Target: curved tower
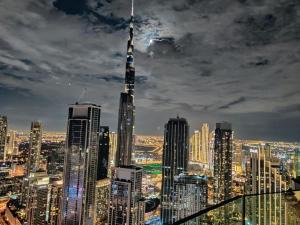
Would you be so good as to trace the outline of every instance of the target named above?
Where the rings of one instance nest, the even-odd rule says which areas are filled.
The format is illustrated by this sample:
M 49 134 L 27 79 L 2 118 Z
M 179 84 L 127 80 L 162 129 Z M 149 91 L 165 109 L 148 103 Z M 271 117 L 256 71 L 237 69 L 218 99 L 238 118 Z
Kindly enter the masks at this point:
M 118 121 L 118 129 L 117 146 L 115 166 L 124 166 L 133 164 L 132 163 L 133 140 L 134 124 L 135 117 L 134 96 L 135 72 L 133 52 L 134 52 L 133 37 L 133 25 L 134 21 L 133 10 L 133 0 L 132 1 L 132 6 L 130 23 L 129 36 L 127 44 L 126 70 L 125 75 L 125 91 L 120 94 L 119 114 Z

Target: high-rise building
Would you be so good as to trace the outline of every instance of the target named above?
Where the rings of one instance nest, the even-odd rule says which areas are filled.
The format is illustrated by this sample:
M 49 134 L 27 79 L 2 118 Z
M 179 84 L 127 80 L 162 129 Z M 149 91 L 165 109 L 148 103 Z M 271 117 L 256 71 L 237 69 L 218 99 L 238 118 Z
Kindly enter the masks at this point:
M 189 153 L 188 149 L 189 145 L 189 127 L 186 119 L 177 117 L 178 118 L 171 118 L 165 126 L 164 137 L 163 155 L 162 168 L 162 177 L 161 200 L 161 219 L 163 224 L 169 224 L 175 221 L 174 215 L 173 214 L 176 209 L 176 206 L 174 200 L 174 194 L 175 188 L 174 177 L 179 175 L 182 173 L 187 172 Z
M 232 194 L 232 164 L 233 148 L 232 144 L 233 136 L 232 128 L 231 124 L 226 122 L 216 124 L 215 134 L 214 151 L 214 203 L 218 203 L 225 200 L 230 198 Z
M 108 215 L 109 198 L 110 180 L 109 178 L 103 178 L 105 179 L 97 180 L 96 187 L 96 194 L 95 207 L 95 211 L 94 215 L 95 217 L 94 221 L 96 225 L 103 225 L 107 223 Z
M 134 141 L 133 142 L 134 124 L 135 116 L 134 95 L 135 73 L 134 60 L 133 53 L 134 49 L 133 40 L 133 25 L 134 21 L 133 12 L 133 0 L 132 1 L 132 8 L 129 33 L 129 38 L 127 44 L 127 58 L 126 62 L 125 85 L 125 91 L 121 93 L 120 98 L 119 110 L 118 127 L 117 148 L 115 162 L 115 166 L 132 165 L 132 156 Z
M 206 167 L 208 167 L 209 163 L 209 126 L 207 123 L 203 123 L 201 128 L 200 130 L 196 130 L 192 136 L 190 140 L 191 156 L 192 161 L 200 163 Z
M 48 220 L 49 212 L 48 196 L 49 192 L 49 176 L 47 176 L 46 172 L 31 172 L 28 177 L 28 190 L 26 207 L 27 215 L 27 219 L 28 225 L 48 225 L 47 220 Z
M 110 132 L 109 136 L 109 140 L 110 144 L 109 145 L 109 167 L 108 176 L 111 177 L 111 168 L 115 166 L 115 161 L 117 145 L 117 133 L 115 132 Z
M 234 140 L 233 145 L 233 150 L 234 148 L 233 155 L 233 172 L 236 174 L 243 175 L 243 159 L 242 142 L 241 144 L 238 140 Z
M 61 209 L 63 186 L 63 182 L 61 179 L 57 179 L 53 180 L 50 179 L 51 185 L 49 199 L 49 210 L 48 225 L 61 225 Z
M 8 134 L 8 141 L 6 151 L 6 155 L 16 155 L 18 152 L 18 147 L 16 139 L 16 131 L 9 131 Z
M 62 225 L 92 225 L 94 217 L 95 195 L 95 189 L 97 174 L 97 168 L 99 145 L 100 119 L 101 107 L 93 104 L 77 104 L 70 106 L 69 111 L 65 154 L 64 169 L 62 215 Z
M 0 160 L 5 160 L 5 153 L 7 138 L 7 117 L 5 116 L 0 116 Z
M 295 149 L 294 162 L 294 178 L 296 178 L 300 179 L 300 149 Z
M 254 198 L 250 198 L 248 206 L 249 208 L 249 217 L 253 224 L 258 224 L 264 225 L 271 224 L 285 224 L 287 213 L 286 215 L 285 203 L 281 202 L 284 195 L 279 192 L 287 190 L 287 182 L 284 177 L 280 173 L 280 164 L 272 159 L 271 154 L 270 145 L 266 144 L 267 145 L 260 145 L 257 153 L 253 152 L 251 153 L 250 160 L 246 163 L 248 163 L 247 177 L 246 190 L 248 194 L 260 194 Z M 279 194 L 272 194 L 268 195 L 263 193 L 272 193 L 276 192 Z
M 40 167 L 41 157 L 42 134 L 42 126 L 40 122 L 36 121 L 35 121 L 31 123 L 30 139 L 29 148 L 28 162 L 27 171 L 28 176 L 30 172 L 34 172 L 38 171 Z
M 132 1 L 132 5 L 129 34 L 129 38 L 127 44 L 127 54 L 125 80 L 125 91 L 121 93 L 120 98 L 117 140 L 117 145 L 115 161 L 115 166 L 117 167 L 112 168 L 111 175 L 110 197 L 109 214 L 108 225 L 140 225 L 144 224 L 144 201 L 142 198 L 142 181 L 143 169 L 133 165 L 132 158 L 134 142 L 134 121 L 135 117 L 134 94 L 135 73 L 133 53 L 134 49 L 133 42 L 133 25 L 134 21 L 133 12 L 133 0 Z
M 143 169 L 132 165 L 128 166 L 115 167 L 112 171 L 112 180 L 110 194 L 110 199 L 109 216 L 108 225 L 144 225 L 144 219 L 145 207 L 144 200 L 142 196 L 142 183 Z
M 105 126 L 101 126 L 100 129 L 99 145 L 98 159 L 97 176 L 97 180 L 101 180 L 102 179 L 107 178 L 108 174 L 108 170 L 109 152 L 109 143 L 110 145 L 109 136 L 109 127 Z
M 174 203 L 175 207 L 172 209 L 174 210 L 172 214 L 175 221 L 176 221 L 191 215 L 207 207 L 208 197 L 208 184 L 207 177 L 203 176 L 188 175 L 183 173 L 178 176 L 175 176 L 174 181 L 175 185 L 174 198 Z M 201 221 L 196 221 L 199 222 Z
M 202 158 L 201 160 L 203 164 L 208 165 L 208 161 L 209 147 L 209 125 L 206 123 L 204 123 L 201 128 L 201 152 Z

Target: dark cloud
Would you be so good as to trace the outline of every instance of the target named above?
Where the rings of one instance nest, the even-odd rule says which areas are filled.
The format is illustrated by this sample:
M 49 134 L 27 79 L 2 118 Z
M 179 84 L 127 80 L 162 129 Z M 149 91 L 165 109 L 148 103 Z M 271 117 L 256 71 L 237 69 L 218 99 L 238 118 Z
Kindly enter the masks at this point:
M 300 140 L 300 125 L 291 121 L 300 121 L 298 101 L 300 97 L 299 81 L 300 61 L 300 20 L 298 14 L 300 7 L 300 2 L 296 0 L 200 0 L 140 0 L 135 2 L 135 33 L 136 97 L 137 133 L 162 133 L 164 122 L 178 114 L 187 118 L 192 129 L 198 128 L 201 122 L 209 122 L 213 129 L 215 122 L 226 120 L 232 122 L 237 135 L 241 138 L 253 138 L 287 140 Z M 93 102 L 102 105 L 102 122 L 116 129 L 119 98 L 119 93 L 124 90 L 125 57 L 130 9 L 130 1 L 71 0 L 1 0 L 0 5 L 0 88 L 1 114 L 8 114 L 10 127 L 29 128 L 30 120 L 41 119 L 49 130 L 65 130 L 68 104 L 79 100 Z

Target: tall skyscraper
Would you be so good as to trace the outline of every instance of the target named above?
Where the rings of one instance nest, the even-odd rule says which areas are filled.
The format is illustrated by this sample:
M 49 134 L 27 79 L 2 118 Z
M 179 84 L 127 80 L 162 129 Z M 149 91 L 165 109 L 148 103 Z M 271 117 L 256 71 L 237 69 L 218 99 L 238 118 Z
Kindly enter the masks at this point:
M 135 117 L 134 94 L 135 72 L 133 52 L 134 51 L 133 38 L 133 25 L 134 21 L 133 12 L 133 0 L 132 1 L 132 9 L 131 14 L 129 34 L 129 38 L 127 44 L 127 59 L 126 63 L 125 84 L 125 91 L 121 93 L 120 98 L 119 110 L 118 127 L 118 133 L 117 146 L 115 166 L 126 165 L 131 165 L 132 163 L 133 142 L 134 124 Z
M 0 116 L 0 160 L 5 160 L 5 151 L 7 139 L 7 117 L 5 116 Z
M 31 123 L 30 140 L 29 151 L 28 160 L 27 165 L 28 163 L 27 170 L 27 171 L 28 176 L 30 172 L 34 172 L 38 171 L 40 167 L 41 157 L 42 134 L 42 126 L 40 122 L 36 121 L 35 121 Z
M 193 161 L 200 163 L 206 167 L 208 167 L 209 159 L 209 126 L 207 123 L 203 123 L 201 128 L 200 130 L 196 130 L 192 136 L 190 141 L 191 147 L 190 145 L 191 150 L 191 154 L 192 160 Z
M 232 161 L 233 149 L 232 145 L 233 135 L 232 128 L 231 124 L 226 122 L 216 124 L 215 134 L 214 151 L 214 203 L 218 203 L 225 200 L 230 198 L 232 193 Z
M 116 167 L 112 168 L 111 175 L 110 198 L 109 214 L 108 225 L 140 225 L 144 224 L 144 201 L 142 198 L 142 181 L 143 169 L 132 165 L 132 159 L 134 140 L 133 136 L 134 128 L 134 113 L 135 109 L 134 104 L 134 92 L 135 72 L 133 54 L 134 47 L 133 46 L 133 25 L 134 21 L 133 12 L 133 0 L 132 1 L 132 6 L 130 23 L 129 36 L 127 44 L 127 55 L 125 81 L 125 92 L 121 92 L 120 100 L 118 124 L 117 148 L 116 152 L 115 163 Z
M 204 123 L 201 128 L 201 148 L 202 162 L 203 164 L 208 165 L 208 161 L 209 147 L 209 125 L 206 123 Z
M 115 165 L 115 161 L 117 146 L 117 133 L 115 132 L 110 132 L 109 137 L 109 143 L 110 141 L 109 148 L 109 167 L 108 176 L 111 177 L 111 171 L 112 167 L 116 166 Z
M 100 129 L 99 147 L 98 158 L 97 176 L 97 180 L 101 180 L 102 179 L 107 178 L 108 174 L 108 170 L 109 152 L 109 143 L 110 145 L 109 136 L 109 127 L 105 126 L 101 126 Z
M 110 179 L 108 178 L 103 178 L 105 179 L 97 180 L 96 187 L 96 195 L 95 206 L 95 210 L 94 217 L 95 215 L 94 223 L 97 225 L 102 225 L 107 224 L 108 216 L 108 211 L 109 195 L 110 183 Z
M 97 174 L 97 168 L 99 145 L 100 119 L 101 107 L 93 104 L 77 104 L 70 106 L 69 111 L 66 144 L 64 171 L 63 197 L 62 212 L 62 225 L 92 225 L 94 217 L 95 195 L 95 189 Z
M 110 194 L 110 199 L 109 218 L 108 225 L 144 225 L 144 219 L 145 207 L 144 200 L 142 197 L 142 183 L 143 169 L 132 165 L 128 166 L 117 167 L 112 170 L 112 180 Z
M 175 221 L 174 215 L 174 211 L 176 211 L 176 208 L 174 196 L 175 188 L 174 177 L 179 175 L 182 173 L 187 172 L 189 153 L 189 127 L 186 119 L 177 117 L 178 118 L 171 118 L 165 126 L 164 137 L 163 155 L 162 170 L 162 177 L 161 200 L 161 219 L 163 224 L 169 224 Z
M 47 220 L 48 220 L 49 212 L 48 196 L 49 192 L 49 176 L 47 176 L 46 172 L 32 172 L 29 174 L 28 181 L 28 190 L 26 207 L 27 215 L 27 219 L 28 225 L 48 225 Z

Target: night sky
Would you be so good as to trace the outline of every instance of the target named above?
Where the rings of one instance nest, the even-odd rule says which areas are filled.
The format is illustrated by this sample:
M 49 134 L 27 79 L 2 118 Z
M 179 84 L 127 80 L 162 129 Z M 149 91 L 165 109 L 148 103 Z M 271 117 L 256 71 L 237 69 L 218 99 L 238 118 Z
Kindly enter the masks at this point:
M 187 118 L 192 130 L 199 128 L 201 122 L 208 122 L 213 129 L 216 122 L 225 121 L 232 122 L 235 133 L 238 138 L 273 140 L 300 141 L 300 0 L 135 0 L 135 22 L 136 108 L 136 134 L 162 134 L 164 125 L 170 117 L 180 116 Z M 120 91 L 124 90 L 125 58 L 130 10 L 130 0 L 0 0 L 0 114 L 8 116 L 10 129 L 29 130 L 31 120 L 42 120 L 46 130 L 57 131 L 66 131 L 68 105 L 78 101 L 91 102 L 102 105 L 102 123 L 116 130 L 119 98 Z

